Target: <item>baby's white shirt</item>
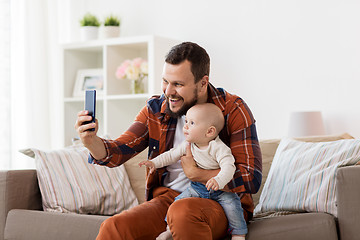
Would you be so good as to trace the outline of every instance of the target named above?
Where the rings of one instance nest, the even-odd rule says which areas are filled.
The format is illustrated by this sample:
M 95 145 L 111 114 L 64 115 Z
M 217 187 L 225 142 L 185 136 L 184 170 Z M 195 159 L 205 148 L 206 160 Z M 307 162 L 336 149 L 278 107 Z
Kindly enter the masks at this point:
M 231 152 L 231 150 L 227 145 L 223 143 L 219 137 L 215 137 L 217 138 L 211 141 L 206 149 L 199 149 L 195 144 L 191 143 L 191 151 L 195 161 L 200 168 L 207 169 L 221 169 L 219 173 L 214 178 L 219 185 L 219 189 L 223 189 L 226 184 L 232 179 L 235 172 L 236 168 L 234 164 L 235 160 Z M 186 154 L 187 141 L 183 141 L 179 146 L 172 149 L 166 152 L 161 154 L 155 158 L 150 161 L 154 162 L 156 168 L 159 168 L 170 165 L 177 162 L 180 157 Z

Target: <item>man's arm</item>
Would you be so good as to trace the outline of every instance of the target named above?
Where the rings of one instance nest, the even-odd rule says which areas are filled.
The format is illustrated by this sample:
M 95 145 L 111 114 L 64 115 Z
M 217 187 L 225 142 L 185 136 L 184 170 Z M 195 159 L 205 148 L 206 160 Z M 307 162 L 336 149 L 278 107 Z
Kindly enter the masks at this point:
M 85 147 L 87 147 L 90 152 L 89 161 L 100 165 L 104 165 L 108 167 L 115 167 L 119 166 L 134 156 L 148 147 L 148 125 L 147 127 L 148 112 L 145 105 L 136 117 L 134 123 L 120 136 L 114 140 L 103 139 L 97 136 L 96 135 L 98 128 L 97 122 L 85 125 L 81 125 L 84 121 L 88 121 L 89 119 L 85 111 L 80 112 L 75 127 Z M 95 132 L 85 131 L 85 130 L 91 128 L 95 128 Z
M 262 176 L 261 170 L 262 168 L 262 160 L 261 153 L 256 131 L 255 120 L 248 106 L 244 103 L 242 99 L 237 98 L 234 104 L 229 105 L 229 113 L 227 123 L 227 131 L 230 135 L 230 147 L 235 160 L 236 171 L 232 180 L 227 186 L 234 192 L 256 193 L 260 187 Z
M 88 115 L 88 111 L 82 111 L 78 113 L 78 117 L 76 122 L 75 124 L 75 128 L 81 140 L 84 145 L 90 152 L 92 156 L 96 159 L 101 159 L 105 158 L 107 154 L 105 146 L 100 138 L 96 135 L 98 130 L 98 122 L 96 118 L 95 123 L 92 123 L 84 125 L 82 124 L 86 121 L 91 121 L 92 117 Z M 91 128 L 95 128 L 95 131 L 86 131 Z

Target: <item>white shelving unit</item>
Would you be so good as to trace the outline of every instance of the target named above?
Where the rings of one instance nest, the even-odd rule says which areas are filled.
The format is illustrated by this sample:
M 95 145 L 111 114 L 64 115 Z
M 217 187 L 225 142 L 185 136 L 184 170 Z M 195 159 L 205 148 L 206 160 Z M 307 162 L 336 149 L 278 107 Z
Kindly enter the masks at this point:
M 138 37 L 126 37 L 67 44 L 62 46 L 63 68 L 62 66 L 63 92 L 63 102 L 62 117 L 64 130 L 63 133 L 63 140 L 64 146 L 70 145 L 72 138 L 78 137 L 74 127 L 78 112 L 84 109 L 84 97 L 73 97 L 73 90 L 75 83 L 77 71 L 83 69 L 94 69 L 99 68 L 103 70 L 104 84 L 103 94 L 97 94 L 96 117 L 99 122 L 99 136 L 109 135 L 112 139 L 116 137 L 126 130 L 133 121 L 136 115 L 145 104 L 146 100 L 151 96 L 155 94 L 161 94 L 161 86 L 162 70 L 165 56 L 171 47 L 179 43 L 179 41 L 164 38 L 155 36 L 140 36 Z M 130 80 L 120 80 L 115 77 L 115 72 L 118 66 L 126 59 L 132 59 L 139 57 L 148 60 L 149 74 L 145 84 L 145 94 L 131 94 L 130 85 Z

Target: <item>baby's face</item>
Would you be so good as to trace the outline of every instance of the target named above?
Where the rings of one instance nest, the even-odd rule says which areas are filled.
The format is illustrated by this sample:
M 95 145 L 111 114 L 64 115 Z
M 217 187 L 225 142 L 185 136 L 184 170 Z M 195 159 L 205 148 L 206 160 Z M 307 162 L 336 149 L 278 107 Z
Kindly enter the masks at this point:
M 208 122 L 207 120 L 206 122 L 206 117 L 203 112 L 194 110 L 192 108 L 188 110 L 188 111 L 185 118 L 185 124 L 183 128 L 183 132 L 187 141 L 193 143 L 201 143 L 208 142 L 208 139 L 206 138 L 206 134 L 210 126 Z

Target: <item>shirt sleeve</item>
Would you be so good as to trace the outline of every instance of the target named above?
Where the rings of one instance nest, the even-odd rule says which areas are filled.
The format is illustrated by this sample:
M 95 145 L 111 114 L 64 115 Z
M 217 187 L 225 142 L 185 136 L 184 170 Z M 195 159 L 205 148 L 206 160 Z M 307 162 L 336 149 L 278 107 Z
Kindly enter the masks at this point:
M 146 149 L 148 146 L 148 122 L 149 114 L 146 105 L 139 113 L 136 117 L 134 122 L 121 136 L 114 140 L 110 140 L 102 139 L 102 140 L 106 149 L 107 155 L 105 158 L 98 160 L 89 155 L 89 162 L 110 167 L 115 167 L 121 165 L 129 159 Z
M 219 185 L 219 189 L 223 189 L 224 188 L 226 184 L 228 184 L 233 177 L 236 169 L 234 164 L 235 160 L 231 152 L 231 149 L 224 144 L 223 143 L 218 145 L 220 146 L 217 148 L 216 155 L 216 161 L 218 161 L 220 168 L 220 172 L 213 178 L 216 180 Z
M 262 158 L 256 130 L 255 121 L 251 112 L 247 105 L 241 98 L 237 98 L 228 113 L 227 120 L 227 130 L 230 134 L 230 147 L 235 160 L 236 171 L 232 180 L 227 185 L 230 191 L 241 193 L 256 193 L 260 188 L 262 177 Z
M 151 160 L 155 165 L 156 168 L 159 168 L 167 166 L 177 162 L 180 159 L 184 152 L 184 148 L 185 150 L 186 148 L 187 141 L 183 141 L 178 147 L 170 149 L 169 151 L 163 153 Z

